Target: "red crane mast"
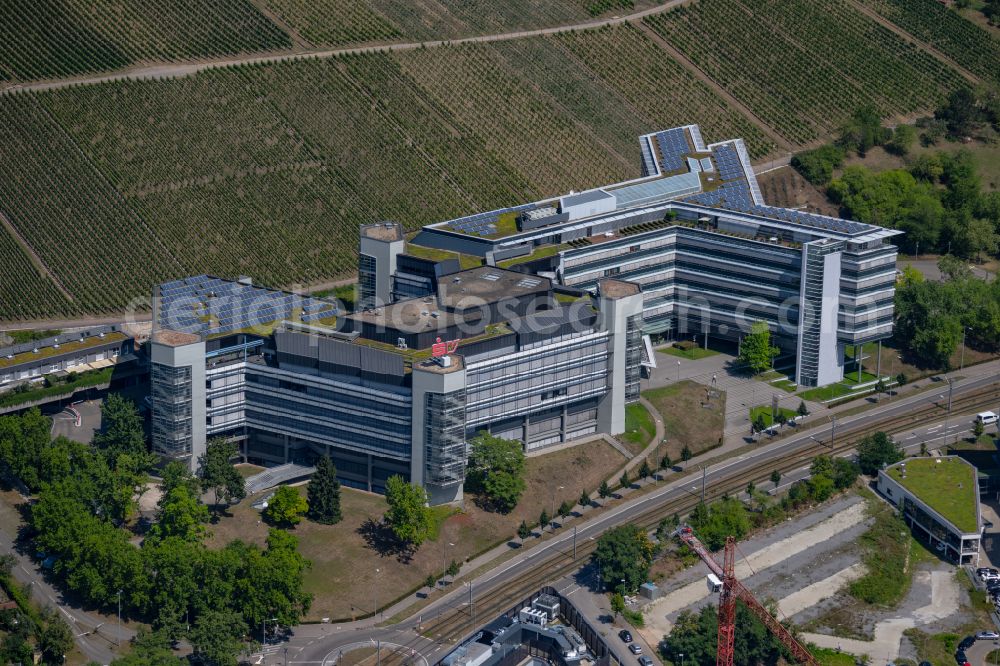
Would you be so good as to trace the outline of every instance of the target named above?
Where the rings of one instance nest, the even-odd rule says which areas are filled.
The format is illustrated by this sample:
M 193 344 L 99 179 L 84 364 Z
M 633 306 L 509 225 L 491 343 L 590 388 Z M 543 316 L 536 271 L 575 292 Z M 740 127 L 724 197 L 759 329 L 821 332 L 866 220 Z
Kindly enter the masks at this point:
M 722 582 L 718 610 L 718 629 L 717 666 L 734 666 L 734 651 L 736 599 L 741 600 L 755 616 L 759 618 L 773 635 L 787 648 L 799 663 L 811 666 L 818 666 L 818 662 L 798 640 L 778 621 L 767 610 L 735 576 L 735 538 L 731 536 L 727 538 L 724 553 L 724 564 L 720 565 L 695 535 L 689 525 L 679 528 L 677 536 L 696 553 Z

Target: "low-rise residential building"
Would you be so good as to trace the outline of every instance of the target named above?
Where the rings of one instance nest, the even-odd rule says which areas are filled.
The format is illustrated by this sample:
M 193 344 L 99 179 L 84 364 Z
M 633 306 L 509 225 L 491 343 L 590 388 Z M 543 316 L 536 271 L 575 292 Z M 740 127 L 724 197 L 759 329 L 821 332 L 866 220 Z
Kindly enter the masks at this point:
M 40 379 L 49 374 L 74 372 L 79 373 L 112 365 L 122 358 L 130 355 L 135 351 L 134 339 L 118 326 L 102 326 L 80 331 L 68 332 L 42 339 L 0 348 L 0 390 L 28 381 Z

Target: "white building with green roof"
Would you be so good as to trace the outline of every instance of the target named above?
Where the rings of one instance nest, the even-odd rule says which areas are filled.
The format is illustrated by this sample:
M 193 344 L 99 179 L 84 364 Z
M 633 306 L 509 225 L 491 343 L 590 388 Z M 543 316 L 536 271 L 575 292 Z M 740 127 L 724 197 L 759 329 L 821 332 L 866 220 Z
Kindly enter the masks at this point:
M 978 473 L 973 465 L 958 456 L 910 458 L 890 466 L 878 473 L 877 490 L 900 509 L 903 518 L 919 536 L 923 536 L 946 559 L 959 564 L 978 564 L 982 527 Z

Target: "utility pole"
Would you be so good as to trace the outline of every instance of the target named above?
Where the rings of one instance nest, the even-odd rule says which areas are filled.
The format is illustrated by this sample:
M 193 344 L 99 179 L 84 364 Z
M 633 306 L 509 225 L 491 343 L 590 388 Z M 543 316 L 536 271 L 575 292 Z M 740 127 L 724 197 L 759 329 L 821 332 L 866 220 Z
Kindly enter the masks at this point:
M 836 415 L 831 415 L 831 440 L 830 445 L 831 449 L 833 448 L 835 439 Z
M 960 371 L 964 370 L 964 357 L 966 345 L 966 335 L 969 327 L 963 327 L 963 332 L 961 353 L 960 360 Z
M 380 573 L 380 569 L 376 568 L 375 572 L 376 574 L 375 579 L 373 582 L 373 597 L 374 605 L 373 616 L 373 620 L 377 620 L 378 611 L 377 592 L 377 588 L 378 574 Z
M 949 387 L 948 400 L 948 413 L 950 417 L 950 415 L 952 408 L 953 383 L 954 380 L 952 378 L 948 378 Z
M 573 534 L 573 559 L 575 562 L 577 555 L 576 547 L 577 541 L 577 527 L 578 526 L 574 525 Z

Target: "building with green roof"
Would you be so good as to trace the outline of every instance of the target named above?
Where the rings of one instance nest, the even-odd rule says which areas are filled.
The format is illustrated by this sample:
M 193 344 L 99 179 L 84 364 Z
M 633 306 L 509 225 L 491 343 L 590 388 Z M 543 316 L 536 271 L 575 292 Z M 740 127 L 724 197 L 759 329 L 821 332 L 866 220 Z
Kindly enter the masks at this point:
M 982 526 L 979 500 L 980 496 L 977 470 L 973 465 L 957 456 L 909 458 L 879 471 L 877 485 L 878 491 L 899 508 L 904 519 L 919 536 L 923 536 L 948 560 L 961 564 L 978 564 Z

